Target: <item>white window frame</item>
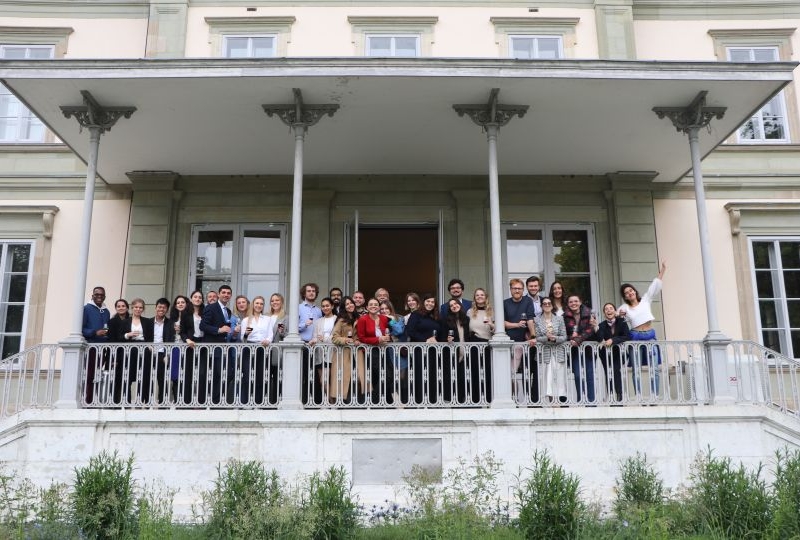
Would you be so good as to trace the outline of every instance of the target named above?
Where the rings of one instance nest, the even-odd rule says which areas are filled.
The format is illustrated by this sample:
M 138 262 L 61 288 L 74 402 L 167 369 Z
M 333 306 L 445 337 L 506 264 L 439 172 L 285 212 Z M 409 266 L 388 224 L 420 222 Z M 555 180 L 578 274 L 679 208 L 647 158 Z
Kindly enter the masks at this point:
M 231 223 L 224 224 L 193 225 L 191 229 L 191 244 L 189 264 L 189 270 L 188 291 L 195 290 L 197 274 L 196 269 L 198 236 L 200 232 L 217 231 L 232 231 L 233 235 L 231 280 L 230 285 L 235 295 L 241 290 L 243 271 L 243 236 L 245 231 L 260 230 L 278 232 L 280 244 L 280 256 L 278 278 L 278 290 L 272 292 L 277 292 L 286 297 L 287 239 L 286 224 Z
M 577 44 L 576 26 L 581 20 L 577 17 L 491 17 L 489 21 L 493 24 L 495 31 L 495 40 L 501 58 L 513 58 L 510 37 L 558 37 L 560 41 L 560 59 L 575 57 L 575 48 Z
M 247 39 L 247 55 L 243 58 L 273 58 L 277 56 L 278 41 L 279 37 L 277 34 L 266 34 L 227 34 L 222 36 L 222 55 L 227 58 L 234 58 L 227 54 L 228 46 L 228 41 L 231 39 Z M 267 56 L 255 56 L 253 49 L 253 38 L 272 38 L 272 54 Z
M 508 34 L 508 46 L 509 56 L 513 58 L 526 59 L 513 56 L 514 47 L 513 46 L 513 40 L 520 39 L 533 40 L 535 54 L 529 59 L 543 59 L 538 54 L 538 44 L 540 39 L 556 39 L 558 43 L 558 55 L 554 60 L 564 58 L 564 50 L 563 37 L 559 35 L 520 34 Z
M 786 143 L 790 142 L 790 128 L 788 119 L 785 95 L 782 89 L 774 98 L 780 110 L 781 126 L 785 137 L 778 139 L 770 138 L 766 138 L 766 133 L 764 127 L 764 117 L 763 112 L 764 108 L 759 109 L 748 121 L 753 121 L 757 126 L 762 136 L 759 138 L 746 138 L 742 137 L 742 126 L 737 131 L 736 137 L 739 144 L 759 144 Z M 741 51 L 748 51 L 751 58 L 750 62 L 757 62 L 753 57 L 753 53 L 755 49 L 773 50 L 774 56 L 772 61 L 776 62 L 780 60 L 780 51 L 779 47 L 772 45 L 728 45 L 726 48 L 727 61 L 731 61 L 731 53 L 736 50 Z
M 542 281 L 542 291 L 546 296 L 550 285 L 556 278 L 555 266 L 553 262 L 554 252 L 552 239 L 554 230 L 572 230 L 587 231 L 589 262 L 589 270 L 591 299 L 581 298 L 584 303 L 590 300 L 593 311 L 599 312 L 600 307 L 599 287 L 597 267 L 596 238 L 593 224 L 579 223 L 541 223 L 533 222 L 527 223 L 518 222 L 501 224 L 503 272 L 503 281 L 504 289 L 502 293 L 505 299 L 508 295 L 507 285 L 510 278 L 508 270 L 507 231 L 534 230 L 542 231 L 543 257 L 544 273 L 540 277 Z M 523 281 L 530 276 L 524 276 Z
M 20 349 L 6 356 L 12 356 L 25 349 L 29 314 L 30 314 L 30 303 L 32 284 L 34 279 L 33 270 L 33 266 L 36 255 L 36 242 L 30 239 L 2 239 L 0 242 L 0 320 L 4 324 L 7 319 L 6 314 L 6 308 L 9 304 L 8 299 L 8 290 L 9 284 L 5 281 L 6 271 L 6 267 L 8 263 L 8 247 L 11 245 L 30 245 L 30 250 L 28 264 L 25 296 L 24 305 L 24 311 L 21 332 L 6 332 L 4 327 L 0 325 L 0 359 L 6 354 L 2 347 L 3 338 L 8 335 L 20 335 Z M 15 305 L 20 304 L 15 301 Z
M 294 16 L 257 16 L 253 17 L 205 17 L 205 21 L 209 28 L 210 55 L 214 57 L 225 57 L 225 50 L 224 41 L 226 37 L 274 37 L 273 57 L 288 57 L 288 49 L 291 42 L 291 29 L 296 19 Z
M 3 138 L 3 133 L 0 131 L 0 143 L 17 144 L 40 144 L 46 142 L 48 138 L 48 128 L 42 121 L 4 86 L 0 83 L 0 95 L 6 95 L 11 102 L 17 104 L 19 111 L 16 117 L 17 128 L 14 136 L 10 138 Z M 30 50 L 47 50 L 50 54 L 50 59 L 54 58 L 56 51 L 56 44 L 35 44 L 13 43 L 0 43 L 0 59 L 5 58 L 6 50 L 10 48 L 21 48 L 25 49 L 25 60 L 29 59 Z M 20 136 L 24 126 L 36 125 L 37 124 L 41 126 L 41 137 L 33 138 L 27 138 Z M 15 117 L 6 117 L 13 119 Z
M 777 283 L 773 281 L 773 285 L 777 290 L 777 295 L 773 297 L 778 305 L 776 312 L 779 327 L 766 329 L 778 331 L 783 355 L 792 358 L 800 358 L 800 351 L 794 351 L 791 336 L 792 330 L 800 330 L 800 328 L 791 328 L 788 309 L 788 300 L 785 287 L 783 265 L 779 253 L 779 246 L 781 242 L 800 242 L 800 236 L 748 236 L 749 261 L 755 309 L 755 318 L 758 340 L 759 344 L 764 345 L 763 336 L 763 328 L 761 322 L 761 309 L 759 301 L 753 245 L 756 242 L 771 242 L 773 247 L 770 253 L 770 271 L 775 273 L 778 277 Z
M 433 55 L 432 47 L 434 40 L 434 27 L 438 21 L 438 17 L 432 16 L 348 16 L 348 21 L 351 25 L 352 31 L 352 40 L 355 56 L 369 56 L 368 41 L 369 36 L 399 37 L 404 36 L 417 36 L 417 57 L 427 57 Z
M 420 57 L 420 49 L 421 35 L 414 33 L 367 33 L 365 36 L 365 55 L 371 57 L 380 56 L 371 54 L 371 41 L 375 38 L 386 38 L 390 39 L 390 52 L 388 57 L 397 57 L 396 52 L 396 40 L 399 38 L 406 38 L 413 37 L 415 40 L 415 53 L 413 57 Z M 403 56 L 403 58 L 409 58 L 411 57 Z

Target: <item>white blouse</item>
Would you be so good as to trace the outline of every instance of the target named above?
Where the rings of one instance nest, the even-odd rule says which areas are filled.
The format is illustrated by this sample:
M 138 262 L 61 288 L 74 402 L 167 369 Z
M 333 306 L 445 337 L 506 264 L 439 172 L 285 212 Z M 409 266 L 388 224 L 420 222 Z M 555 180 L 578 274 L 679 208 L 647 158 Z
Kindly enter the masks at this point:
M 273 341 L 275 322 L 275 316 L 268 316 L 263 314 L 258 317 L 246 317 L 242 322 L 241 327 L 244 328 L 252 327 L 252 332 L 245 337 L 245 332 L 241 331 L 242 340 L 251 343 L 260 343 L 266 341 L 271 342 Z
M 662 286 L 662 282 L 659 278 L 655 278 L 649 287 L 646 293 L 644 294 L 636 307 L 632 307 L 626 303 L 620 305 L 618 310 L 625 310 L 625 316 L 629 323 L 630 330 L 647 323 L 653 321 L 655 318 L 652 312 L 652 302 L 654 298 L 661 290 Z

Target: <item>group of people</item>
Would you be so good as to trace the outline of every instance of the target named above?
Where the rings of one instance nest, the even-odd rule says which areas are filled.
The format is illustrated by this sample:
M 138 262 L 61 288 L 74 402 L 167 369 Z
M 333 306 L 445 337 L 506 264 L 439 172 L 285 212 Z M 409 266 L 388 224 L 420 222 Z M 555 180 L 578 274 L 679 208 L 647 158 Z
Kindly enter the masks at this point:
M 434 402 L 439 399 L 475 404 L 491 401 L 491 366 L 489 350 L 479 344 L 488 342 L 497 330 L 495 315 L 486 289 L 475 289 L 471 300 L 464 298 L 465 284 L 457 277 L 448 283 L 449 300 L 439 305 L 434 294 L 406 293 L 401 314 L 396 311 L 385 288 L 379 288 L 370 299 L 360 290 L 347 297 L 336 286 L 317 304 L 319 286 L 306 282 L 300 289 L 302 301 L 297 310 L 299 335 L 304 343 L 302 401 L 317 404 L 347 402 Z M 216 291 L 193 291 L 191 295 L 157 299 L 153 318 L 144 317 L 145 302 L 141 299 L 115 301 L 113 317 L 105 305 L 105 288 L 94 287 L 91 301 L 83 307 L 83 335 L 89 343 L 153 343 L 140 354 L 133 348 L 122 358 L 97 358 L 97 348 L 91 348 L 87 372 L 86 402 L 91 404 L 95 369 L 105 365 L 114 375 L 114 403 L 131 402 L 132 396 L 164 402 L 168 393 L 173 402 L 208 404 L 232 403 L 236 394 L 241 403 L 276 403 L 279 395 L 278 358 L 269 358 L 268 346 L 285 338 L 287 328 L 284 297 L 276 293 L 269 298 L 233 296 L 231 286 L 223 285 Z M 595 342 L 604 371 L 611 372 L 609 394 L 622 401 L 622 342 L 656 340 L 651 304 L 660 291 L 667 264 L 661 263 L 659 273 L 643 296 L 629 283 L 621 285 L 622 305 L 604 304 L 600 321 L 577 294 L 569 294 L 558 280 L 551 284 L 547 295 L 542 294 L 541 278 L 510 279 L 510 297 L 503 301 L 502 328 L 514 343 L 511 377 L 523 372 L 523 357 L 534 359 L 524 368 L 532 380 L 530 400 L 538 402 L 540 385 L 549 402 L 568 402 L 568 369 L 573 372 L 577 401 L 595 402 L 594 361 L 586 352 L 586 343 Z M 238 363 L 234 348 L 201 347 L 203 357 L 193 361 L 197 343 L 224 344 L 241 342 L 254 346 L 242 349 Z M 634 355 L 639 365 L 662 361 L 657 351 Z M 436 350 L 412 345 L 424 343 L 465 344 Z M 658 369 L 651 379 L 652 392 L 658 393 Z M 166 343 L 182 343 L 187 347 L 167 348 Z M 641 385 L 634 369 L 634 382 L 638 392 Z M 539 366 L 545 370 L 541 386 Z

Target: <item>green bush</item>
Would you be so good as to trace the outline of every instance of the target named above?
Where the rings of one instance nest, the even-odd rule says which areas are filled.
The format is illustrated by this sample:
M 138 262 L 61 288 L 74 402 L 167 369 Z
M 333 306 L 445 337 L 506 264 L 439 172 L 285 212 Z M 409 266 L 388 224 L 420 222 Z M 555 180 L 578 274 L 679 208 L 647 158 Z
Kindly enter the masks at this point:
M 775 465 L 775 476 L 773 484 L 773 519 L 768 536 L 776 540 L 793 539 L 800 539 L 800 450 L 785 448 L 776 452 Z
M 563 468 L 553 463 L 547 453 L 537 451 L 533 457 L 533 467 L 524 470 L 526 478 L 518 478 L 518 484 L 514 494 L 516 504 L 519 511 L 518 524 L 521 531 L 526 538 L 535 539 L 542 538 L 555 539 L 570 539 L 576 536 L 581 518 L 585 509 L 580 497 L 580 483 L 576 476 L 565 472 Z
M 280 513 L 276 511 L 285 499 L 283 487 L 276 471 L 267 472 L 262 463 L 254 461 L 243 462 L 232 459 L 223 466 L 218 466 L 218 474 L 212 490 L 202 495 L 204 512 L 207 517 L 206 530 L 208 538 L 219 539 L 278 538 L 281 527 Z
M 615 489 L 616 495 L 614 506 L 615 512 L 619 518 L 632 508 L 645 508 L 660 504 L 664 501 L 664 491 L 663 482 L 659 475 L 654 469 L 652 464 L 647 461 L 646 455 L 637 452 L 635 456 L 631 456 L 620 462 L 619 469 L 619 477 L 616 481 Z
M 135 482 L 132 476 L 134 459 L 132 454 L 124 461 L 116 451 L 112 454 L 104 451 L 90 459 L 88 466 L 75 468 L 75 482 L 72 495 L 72 509 L 74 522 L 85 537 L 91 539 L 131 539 L 137 537 L 137 526 Z
M 734 468 L 730 457 L 716 458 L 709 449 L 706 453 L 699 455 L 692 466 L 690 497 L 691 509 L 699 522 L 699 532 L 706 532 L 732 539 L 765 538 L 771 519 L 771 505 L 770 496 L 766 482 L 761 478 L 762 468 L 761 464 L 753 471 L 749 471 L 741 464 Z
M 351 484 L 343 467 L 330 467 L 323 476 L 317 472 L 309 478 L 307 498 L 303 507 L 304 513 L 315 524 L 312 539 L 317 540 L 337 540 L 353 538 L 359 525 L 359 506 L 353 499 Z
M 161 484 L 157 485 L 153 484 L 144 488 L 137 501 L 138 535 L 138 540 L 164 540 L 173 538 L 173 502 L 176 491 Z

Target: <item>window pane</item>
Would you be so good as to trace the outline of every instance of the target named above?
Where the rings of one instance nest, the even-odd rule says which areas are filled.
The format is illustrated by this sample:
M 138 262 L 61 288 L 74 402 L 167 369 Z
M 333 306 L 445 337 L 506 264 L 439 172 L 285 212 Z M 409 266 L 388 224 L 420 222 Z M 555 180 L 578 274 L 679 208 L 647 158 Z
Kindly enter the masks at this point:
M 756 271 L 756 277 L 757 293 L 759 298 L 772 298 L 775 296 L 774 291 L 772 275 L 773 271 Z
M 753 253 L 755 268 L 758 269 L 765 269 L 770 268 L 770 246 L 773 244 L 769 242 L 753 242 Z
M 20 352 L 21 336 L 4 336 L 2 340 L 2 359 L 8 358 L 8 357 Z
M 797 359 L 800 354 L 800 331 L 791 331 L 791 340 L 793 352 L 793 356 Z
M 771 300 L 767 301 L 759 301 L 759 307 L 761 326 L 763 328 L 778 328 L 777 309 L 776 301 Z
M 221 274 L 230 275 L 232 267 L 233 231 L 202 231 L 198 234 L 197 257 L 197 267 L 196 272 L 198 276 L 220 275 Z
M 16 60 L 26 59 L 26 53 L 27 47 L 23 46 L 4 46 L 2 50 L 2 55 L 3 59 Z
M 395 38 L 395 56 L 400 57 L 417 57 L 417 36 L 400 36 Z
M 267 273 L 278 274 L 280 270 L 280 239 L 277 233 L 269 231 L 245 231 L 243 242 L 243 273 Z
M 507 234 L 506 252 L 508 261 L 507 266 L 509 274 L 523 274 L 527 276 L 535 274 L 540 274 L 544 271 L 543 264 L 543 253 L 542 230 L 509 230 Z
M 368 54 L 372 56 L 391 56 L 391 37 L 372 36 L 368 36 Z
M 6 308 L 6 320 L 4 326 L 4 332 L 21 332 L 23 325 L 23 318 L 25 306 L 23 305 L 8 305 Z
M 754 48 L 752 54 L 752 58 L 754 62 L 773 62 L 778 60 L 778 53 L 777 49 L 773 48 Z
M 515 37 L 511 39 L 512 57 L 520 59 L 530 59 L 534 57 L 533 46 L 534 38 L 523 38 Z
M 769 348 L 780 353 L 784 352 L 780 344 L 779 331 L 762 331 L 762 338 L 764 346 Z
M 9 245 L 9 255 L 11 259 L 11 272 L 27 272 L 29 265 L 29 259 L 31 246 L 29 244 L 21 245 Z
M 745 140 L 762 140 L 763 138 L 761 128 L 756 118 L 752 118 L 743 124 L 739 131 L 739 138 Z
M 789 328 L 795 328 L 800 329 L 800 300 L 788 300 L 787 303 L 787 308 L 789 316 Z M 796 351 L 800 354 L 800 349 Z
M 231 58 L 243 58 L 248 56 L 248 38 L 244 37 L 229 37 L 225 39 L 225 56 Z
M 738 49 L 732 48 L 728 50 L 729 56 L 730 61 L 735 62 L 748 62 L 752 61 L 751 53 L 750 49 Z
M 784 269 L 800 269 L 800 242 L 788 242 L 780 242 L 781 261 Z
M 583 303 L 590 306 L 592 301 L 591 290 L 591 282 L 589 276 L 565 276 L 556 274 L 555 279 L 561 282 L 564 289 L 564 297 L 566 298 L 572 295 L 578 295 Z
M 587 231 L 553 231 L 554 260 L 556 273 L 567 272 L 589 272 L 589 257 L 588 248 Z
M 556 59 L 560 58 L 560 53 L 559 38 L 538 38 L 538 51 L 537 58 L 544 59 Z
M 7 302 L 18 302 L 25 303 L 27 283 L 28 278 L 27 274 L 19 274 L 17 275 L 13 275 L 7 276 L 9 282 Z
M 800 299 L 800 271 L 786 271 L 784 274 L 784 289 L 785 289 L 787 298 L 793 298 Z
M 249 275 L 242 278 L 242 293 L 251 299 L 258 295 L 264 296 L 267 301 L 273 293 L 279 292 L 279 277 L 276 275 Z
M 21 106 L 19 100 L 8 92 L 4 90 L 3 92 L 0 92 L 0 117 L 12 118 L 16 118 L 19 114 Z
M 28 57 L 31 59 L 48 59 L 52 58 L 53 51 L 53 47 L 33 47 L 29 49 L 29 53 Z
M 257 57 L 270 57 L 274 56 L 274 37 L 254 37 L 252 40 L 252 47 L 253 51 L 252 56 Z

